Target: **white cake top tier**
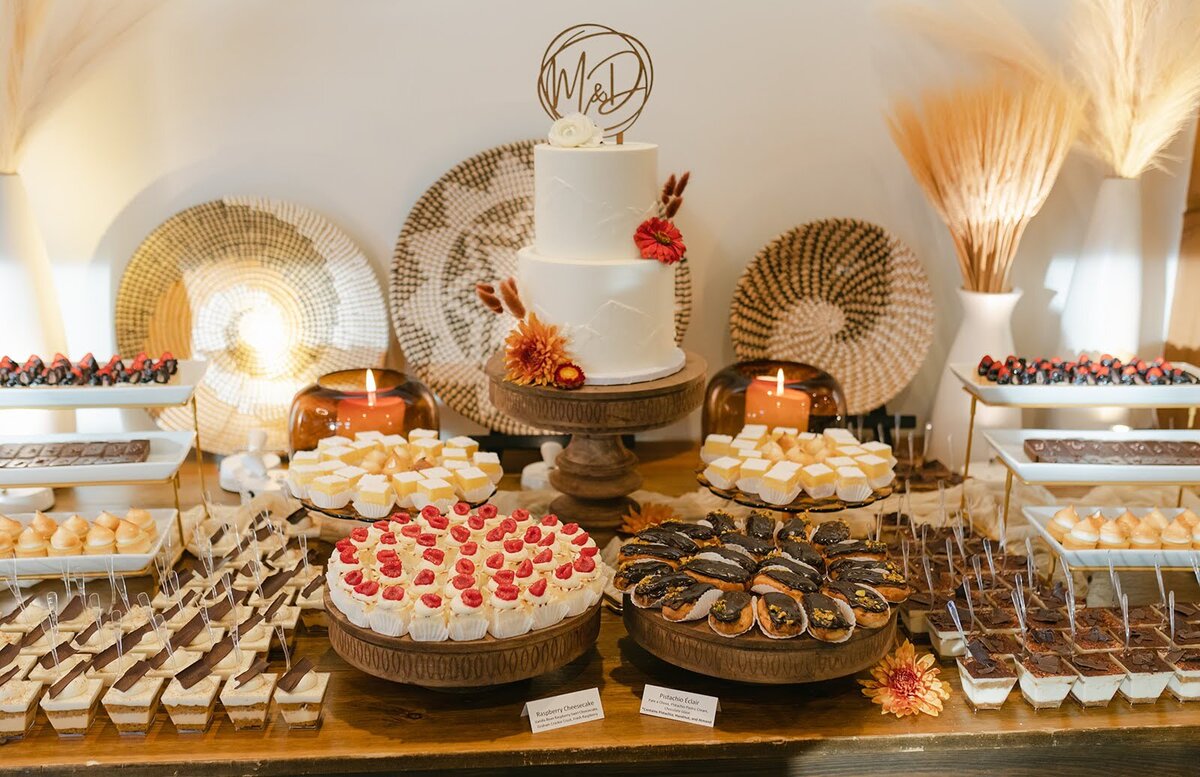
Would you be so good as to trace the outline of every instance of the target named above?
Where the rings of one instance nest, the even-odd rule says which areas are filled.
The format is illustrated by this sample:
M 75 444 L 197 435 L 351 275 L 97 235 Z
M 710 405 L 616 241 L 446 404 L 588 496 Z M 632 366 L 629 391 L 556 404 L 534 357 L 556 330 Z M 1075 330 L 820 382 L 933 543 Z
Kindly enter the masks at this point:
M 535 251 L 542 256 L 603 262 L 628 260 L 641 257 L 633 238 L 637 227 L 653 213 L 658 193 L 657 168 L 657 146 L 649 143 L 625 143 L 586 147 L 564 148 L 541 143 L 535 147 Z

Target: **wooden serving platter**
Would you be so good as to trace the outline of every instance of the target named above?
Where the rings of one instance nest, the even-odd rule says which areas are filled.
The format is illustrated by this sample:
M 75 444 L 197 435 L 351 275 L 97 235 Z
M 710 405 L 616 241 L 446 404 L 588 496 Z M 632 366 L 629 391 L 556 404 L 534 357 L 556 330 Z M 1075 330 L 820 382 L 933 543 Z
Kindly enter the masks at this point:
M 567 619 L 552 627 L 510 639 L 498 640 L 490 636 L 470 642 L 417 642 L 408 637 L 390 637 L 354 625 L 333 605 L 326 590 L 324 595 L 329 641 L 334 650 L 350 665 L 363 672 L 388 681 L 446 690 L 483 688 L 522 681 L 551 672 L 575 660 L 592 648 L 599 634 L 601 605 L 597 604 L 583 614 Z
M 775 685 L 817 682 L 851 675 L 872 667 L 892 649 L 896 637 L 897 611 L 893 608 L 892 617 L 884 627 L 874 630 L 856 629 L 848 641 L 838 644 L 826 643 L 807 637 L 784 640 L 771 639 L 756 630 L 735 638 L 724 637 L 712 631 L 706 620 L 678 623 L 665 620 L 658 610 L 636 608 L 626 595 L 623 610 L 623 619 L 630 636 L 645 650 L 666 662 L 703 675 L 738 682 Z

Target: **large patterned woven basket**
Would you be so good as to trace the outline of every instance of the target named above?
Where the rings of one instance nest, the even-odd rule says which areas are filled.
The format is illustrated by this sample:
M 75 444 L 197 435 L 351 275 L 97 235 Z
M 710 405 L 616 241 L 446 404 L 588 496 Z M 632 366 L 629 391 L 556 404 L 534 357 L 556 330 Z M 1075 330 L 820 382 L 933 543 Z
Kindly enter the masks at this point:
M 191 207 L 167 220 L 150 234 L 133 255 L 122 277 L 116 300 L 116 332 L 121 354 L 170 351 L 179 358 L 204 358 L 210 363 L 197 395 L 202 448 L 222 455 L 244 448 L 250 429 L 266 428 L 270 449 L 286 449 L 287 416 L 294 393 L 328 371 L 381 364 L 388 346 L 386 310 L 379 284 L 363 253 L 341 230 L 310 210 L 285 202 L 248 198 L 227 198 Z M 189 408 L 155 410 L 158 424 L 166 429 L 192 429 Z
M 830 372 L 842 386 L 850 414 L 866 413 L 884 404 L 908 385 L 923 363 L 932 339 L 934 318 L 932 293 L 923 266 L 909 248 L 877 225 L 851 219 L 829 219 L 809 223 L 785 232 L 762 248 L 740 278 L 731 307 L 731 331 L 735 351 L 741 360 L 774 359 L 808 363 Z
M 474 287 L 477 282 L 494 282 L 517 274 L 517 249 L 533 243 L 533 150 L 536 140 L 514 142 L 487 150 L 456 165 L 426 191 L 411 211 L 395 246 L 390 284 L 390 307 L 395 330 L 408 367 L 422 378 L 450 408 L 493 431 L 511 434 L 530 434 L 539 431 L 497 412 L 488 398 L 488 381 L 483 369 L 488 359 L 499 349 L 514 320 L 490 313 L 477 300 Z M 681 340 L 690 320 L 692 295 L 690 269 L 685 260 L 675 267 L 675 312 L 677 340 Z

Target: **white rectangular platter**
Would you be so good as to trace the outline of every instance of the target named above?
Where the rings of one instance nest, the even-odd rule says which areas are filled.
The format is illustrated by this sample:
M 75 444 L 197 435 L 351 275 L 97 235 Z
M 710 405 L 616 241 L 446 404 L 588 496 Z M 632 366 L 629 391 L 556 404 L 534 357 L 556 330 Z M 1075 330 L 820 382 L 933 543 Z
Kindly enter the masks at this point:
M 110 386 L 37 386 L 0 388 L 0 409 L 22 408 L 26 409 L 67 408 L 120 408 L 174 406 L 188 402 L 206 372 L 207 360 L 180 360 L 178 370 L 169 383 L 117 384 Z
M 0 468 L 0 487 L 33 486 L 53 486 L 57 484 L 100 484 L 116 482 L 163 481 L 174 475 L 188 455 L 194 440 L 194 432 L 155 431 L 109 433 L 71 434 L 44 434 L 32 439 L 28 435 L 0 436 L 0 444 L 27 442 L 49 443 L 60 442 L 125 441 L 136 439 L 150 440 L 150 452 L 146 461 L 134 463 L 9 469 Z
M 1158 385 L 1087 385 L 1059 384 L 1037 385 L 1002 385 L 991 382 L 977 374 L 977 364 L 955 363 L 949 367 L 969 392 L 986 404 L 1035 407 L 1110 406 L 1135 407 L 1180 407 L 1200 405 L 1200 384 Z M 1200 369 L 1187 363 L 1175 362 L 1175 366 L 1195 375 L 1200 375 Z
M 1023 507 L 1023 515 L 1068 566 L 1100 568 L 1107 567 L 1110 557 L 1114 567 L 1145 567 L 1151 570 L 1156 562 L 1163 567 L 1189 568 L 1193 557 L 1200 554 L 1199 550 L 1172 550 L 1102 549 L 1068 550 L 1053 538 L 1046 527 L 1055 514 L 1066 506 Z M 1098 509 L 1107 517 L 1114 519 L 1124 513 L 1126 507 L 1075 506 L 1076 513 L 1082 517 L 1090 516 Z M 1157 508 L 1169 521 L 1184 510 L 1183 508 Z M 1129 507 L 1132 513 L 1140 518 L 1155 508 L 1148 507 Z
M 1024 441 L 1031 439 L 1164 440 L 1200 442 L 1200 430 L 1132 430 L 1127 432 L 1042 430 L 1029 429 L 984 430 L 983 435 L 1004 463 L 1024 482 L 1048 485 L 1124 483 L 1159 484 L 1200 483 L 1200 466 L 1172 466 L 1168 465 L 1140 466 L 1040 463 L 1032 462 L 1024 452 Z
M 10 578 L 14 573 L 20 577 L 38 576 L 51 577 L 60 576 L 68 567 L 72 574 L 100 575 L 108 573 L 110 560 L 115 574 L 136 572 L 152 567 L 153 558 L 160 550 L 169 532 L 175 532 L 176 511 L 172 509 L 150 509 L 150 513 L 158 529 L 156 539 L 151 543 L 150 552 L 143 554 L 81 555 L 62 557 L 18 558 L 0 559 L 0 577 Z M 33 513 L 8 515 L 23 524 L 28 524 L 34 517 Z M 73 513 L 47 513 L 60 523 Z M 95 518 L 99 511 L 80 514 L 90 522 Z M 113 509 L 113 513 L 119 517 L 123 517 L 125 510 Z

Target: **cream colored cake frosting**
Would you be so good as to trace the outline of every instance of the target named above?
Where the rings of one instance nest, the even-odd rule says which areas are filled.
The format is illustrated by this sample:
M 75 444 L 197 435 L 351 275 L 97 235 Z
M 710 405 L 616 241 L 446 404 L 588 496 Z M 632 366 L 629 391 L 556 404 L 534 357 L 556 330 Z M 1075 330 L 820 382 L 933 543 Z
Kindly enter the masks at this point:
M 641 222 L 653 215 L 658 195 L 657 146 L 646 142 L 568 147 L 540 144 L 534 148 L 534 195 L 535 243 L 518 251 L 518 287 L 529 309 L 543 321 L 560 326 L 569 339 L 569 350 L 591 384 L 616 384 L 642 382 L 671 374 L 681 369 L 685 358 L 675 341 L 674 312 L 674 272 L 671 267 L 641 257 L 633 236 Z

